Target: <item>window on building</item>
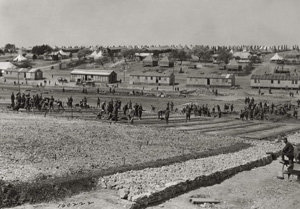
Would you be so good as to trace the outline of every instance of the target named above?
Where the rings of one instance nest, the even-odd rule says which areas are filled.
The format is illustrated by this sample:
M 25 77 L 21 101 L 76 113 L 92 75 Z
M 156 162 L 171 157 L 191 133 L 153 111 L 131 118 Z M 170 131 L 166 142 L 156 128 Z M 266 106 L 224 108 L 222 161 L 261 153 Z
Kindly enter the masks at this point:
M 137 76 L 137 79 L 141 78 L 139 77 L 141 76 Z
M 8 71 L 6 71 L 6 74 L 8 74 Z
M 298 80 L 295 80 L 295 84 L 298 84 Z
M 280 84 L 280 80 L 278 80 L 278 84 Z
M 271 84 L 275 83 L 273 82 L 275 81 L 271 80 Z
M 291 83 L 294 84 L 294 80 L 292 80 Z
M 153 77 L 151 75 L 151 80 L 153 80 Z
M 254 83 L 257 83 L 257 81 L 258 80 L 254 79 Z
M 226 84 L 228 81 L 228 79 L 225 79 Z
M 258 79 L 258 83 L 260 83 L 260 79 Z
M 161 77 L 159 77 L 159 80 L 161 80 Z
M 93 78 L 93 75 L 91 75 L 91 78 Z

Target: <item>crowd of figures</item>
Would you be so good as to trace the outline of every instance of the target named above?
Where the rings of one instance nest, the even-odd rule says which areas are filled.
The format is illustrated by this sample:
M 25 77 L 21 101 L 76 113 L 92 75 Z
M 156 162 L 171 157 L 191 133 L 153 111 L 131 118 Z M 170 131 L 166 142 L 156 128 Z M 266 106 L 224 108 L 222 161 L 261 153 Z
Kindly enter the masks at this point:
M 97 99 L 97 110 L 96 119 L 104 119 L 116 121 L 122 118 L 127 119 L 129 123 L 133 123 L 134 118 L 142 119 L 143 112 L 144 110 L 142 104 L 137 103 L 133 104 L 131 100 L 122 106 L 122 102 L 118 99 L 107 101 L 101 101 L 99 97 Z M 280 115 L 288 115 L 293 109 L 293 117 L 298 118 L 298 112 L 296 106 L 291 104 L 291 102 L 276 105 L 272 102 L 265 101 L 256 102 L 254 98 L 245 97 L 245 107 L 240 111 L 240 120 L 249 120 L 257 119 L 262 120 L 266 119 L 266 116 L 271 114 Z M 166 103 L 166 108 L 157 111 L 158 119 L 165 119 L 167 124 L 169 123 L 170 112 L 185 114 L 186 118 L 186 122 L 190 121 L 192 113 L 195 117 L 199 116 L 210 117 L 222 117 L 222 113 L 232 113 L 234 110 L 234 105 L 232 104 L 225 103 L 222 112 L 220 104 L 209 106 L 206 104 L 201 104 L 201 105 L 190 103 L 178 111 L 178 108 L 174 108 L 174 104 L 173 101 Z M 48 110 L 50 111 L 56 109 L 65 111 L 62 101 L 53 97 L 45 97 L 41 94 L 32 95 L 18 92 L 16 95 L 12 92 L 11 99 L 11 108 L 14 110 L 18 110 L 23 107 L 27 111 L 31 111 L 35 109 L 43 111 Z M 67 104 L 68 108 L 78 107 L 81 108 L 91 108 L 85 95 L 81 101 L 73 106 L 73 99 L 71 95 L 67 100 Z M 151 105 L 151 111 L 155 112 L 156 108 L 155 106 Z M 300 107 L 300 101 L 298 98 L 297 103 Z
M 34 108 L 39 110 L 43 110 L 50 109 L 48 110 L 54 109 L 54 104 L 57 104 L 58 109 L 60 109 L 64 110 L 63 104 L 61 100 L 57 99 L 56 101 L 53 97 L 54 96 L 48 97 L 43 97 L 42 94 L 30 95 L 30 93 L 26 95 L 25 93 L 21 94 L 19 91 L 16 95 L 13 93 L 12 92 L 11 99 L 11 108 L 14 110 L 18 110 L 21 108 L 23 108 L 29 111 L 33 110 Z
M 283 105 L 281 104 L 275 105 L 272 101 L 271 104 L 267 101 L 261 102 L 263 101 L 257 102 L 256 103 L 254 98 L 250 99 L 249 97 L 245 97 L 245 107 L 242 111 L 241 109 L 240 118 L 242 120 L 246 120 L 251 119 L 249 120 L 257 119 L 262 120 L 266 119 L 266 115 L 269 114 L 282 115 L 287 115 L 289 111 L 291 111 L 293 107 L 293 117 L 296 118 L 298 117 L 298 112 L 296 107 L 294 105 L 294 108 L 291 103 L 291 102 L 284 103 Z M 300 100 L 297 100 L 298 107 L 300 104 Z

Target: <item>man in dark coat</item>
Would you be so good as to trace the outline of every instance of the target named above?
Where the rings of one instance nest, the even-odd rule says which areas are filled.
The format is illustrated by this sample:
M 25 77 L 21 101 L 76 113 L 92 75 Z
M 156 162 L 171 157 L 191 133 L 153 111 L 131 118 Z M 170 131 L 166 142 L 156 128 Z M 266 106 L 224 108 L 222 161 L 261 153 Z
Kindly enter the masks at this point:
M 285 144 L 285 146 L 282 151 L 282 155 L 281 155 L 283 163 L 284 162 L 286 162 L 284 158 L 285 155 L 288 159 L 289 165 L 291 166 L 293 165 L 294 153 L 294 149 L 293 145 L 289 142 L 288 141 L 286 136 L 285 135 L 282 139 Z
M 15 104 L 15 96 L 13 92 L 12 91 L 11 100 L 11 107 L 14 108 Z
M 165 116 L 166 124 L 170 123 L 169 122 L 170 110 L 167 108 L 165 112 Z

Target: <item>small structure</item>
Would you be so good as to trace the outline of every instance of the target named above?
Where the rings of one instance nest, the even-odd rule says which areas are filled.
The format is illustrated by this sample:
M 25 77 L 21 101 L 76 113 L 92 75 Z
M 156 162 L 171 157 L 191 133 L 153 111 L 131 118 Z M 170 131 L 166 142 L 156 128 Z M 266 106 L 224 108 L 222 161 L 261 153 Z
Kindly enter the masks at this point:
M 27 60 L 23 55 L 19 54 L 16 58 L 13 59 L 13 61 L 19 62 Z
M 230 87 L 235 85 L 235 75 L 233 74 L 219 74 L 215 73 L 205 74 L 202 72 L 197 71 L 197 72 L 192 73 L 187 76 L 187 85 L 207 86 L 215 86 Z
M 158 84 L 173 85 L 175 81 L 175 77 L 173 73 L 171 72 L 165 72 L 163 73 L 147 71 L 149 72 L 142 72 L 138 71 L 130 74 L 130 84 Z
M 43 71 L 42 71 L 39 69 L 34 69 L 23 68 L 19 69 L 9 69 L 5 70 L 4 77 L 4 78 L 13 79 L 18 79 L 18 76 L 21 81 L 21 79 L 32 80 L 39 80 L 43 79 Z
M 158 59 L 151 55 L 149 55 L 143 60 L 143 64 L 144 68 L 146 66 L 152 66 L 150 67 L 158 66 Z
M 81 82 L 92 81 L 100 83 L 116 83 L 117 81 L 117 73 L 112 70 L 106 70 L 88 69 L 74 69 L 70 74 L 71 76 L 70 81 L 77 82 Z
M 16 69 L 17 67 L 11 63 L 9 62 L 0 62 L 0 76 L 2 76 L 5 72 L 5 70 L 12 69 Z
M 281 73 L 273 73 L 275 74 L 271 74 L 255 75 L 255 74 L 251 76 L 251 87 L 254 88 L 283 88 L 281 89 L 288 88 L 299 89 L 300 80 L 300 76 L 298 75 L 287 74 Z
M 283 61 L 285 59 L 277 54 L 279 53 L 277 53 L 269 60 L 275 62 L 279 61 Z
M 160 60 L 159 65 L 161 67 L 174 67 L 174 61 L 172 60 L 167 56 L 164 56 L 166 57 L 162 57 L 164 58 Z
M 35 68 L 31 69 L 29 69 L 27 73 L 25 74 L 27 74 L 26 78 L 30 80 L 42 80 L 43 78 L 43 71 L 39 69 Z
M 242 71 L 243 69 L 243 65 L 238 63 L 234 58 L 233 60 L 229 60 L 231 61 L 227 64 L 226 69 L 229 71 Z

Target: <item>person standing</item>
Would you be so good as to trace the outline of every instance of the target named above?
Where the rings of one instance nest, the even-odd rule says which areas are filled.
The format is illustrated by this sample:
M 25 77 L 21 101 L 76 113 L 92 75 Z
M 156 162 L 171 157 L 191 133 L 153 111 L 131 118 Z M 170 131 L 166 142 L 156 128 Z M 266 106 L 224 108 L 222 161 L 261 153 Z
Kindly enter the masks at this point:
M 138 107 L 138 115 L 140 121 L 141 119 L 143 111 L 143 108 L 141 103 Z
M 191 111 L 191 109 L 188 105 L 186 108 L 186 122 L 189 121 L 190 121 Z
M 100 98 L 98 96 L 97 101 L 97 108 L 100 108 Z
M 284 157 L 286 156 L 288 159 L 289 165 L 291 166 L 293 165 L 294 153 L 294 149 L 293 145 L 289 142 L 288 141 L 286 136 L 285 135 L 282 139 L 282 140 L 285 144 L 285 147 L 283 148 L 281 157 L 283 162 L 286 162 Z
M 11 105 L 13 109 L 15 105 L 15 96 L 13 92 L 12 91 L 11 100 Z
M 49 102 L 49 110 L 52 109 L 54 109 L 54 105 L 53 107 L 54 103 L 54 99 L 52 95 Z
M 169 120 L 170 112 L 168 108 L 167 108 L 165 112 L 165 117 L 166 123 L 168 126 Z
M 170 104 L 171 110 L 172 111 L 173 111 L 174 105 L 173 101 L 172 100 Z

